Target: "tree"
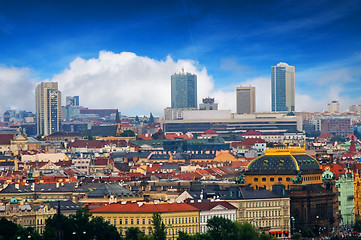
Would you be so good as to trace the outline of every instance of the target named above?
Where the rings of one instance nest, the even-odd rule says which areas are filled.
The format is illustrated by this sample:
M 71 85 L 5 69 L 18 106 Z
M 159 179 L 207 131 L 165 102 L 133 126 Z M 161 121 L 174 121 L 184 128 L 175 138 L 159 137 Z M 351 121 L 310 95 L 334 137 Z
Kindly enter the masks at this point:
M 292 234 L 291 239 L 296 239 L 296 240 L 301 238 L 302 235 L 298 232 L 296 232 Z
M 248 222 L 244 222 L 242 223 L 238 222 L 234 222 L 235 225 L 237 230 L 237 238 L 240 239 L 254 240 L 258 239 L 258 229 L 250 223 Z
M 332 137 L 330 141 L 335 142 L 335 141 L 340 142 L 345 142 L 345 139 L 338 135 L 337 135 L 333 137 Z
M 262 233 L 259 237 L 260 240 L 277 240 L 278 238 L 272 235 L 264 233 Z
M 125 240 L 138 240 L 144 236 L 144 233 L 137 227 L 131 227 L 127 229 L 125 236 Z
M 152 222 L 153 226 L 152 233 L 152 239 L 157 240 L 166 240 L 166 229 L 165 225 L 162 221 L 161 215 L 158 213 L 153 213 L 153 217 Z
M 127 130 L 123 131 L 120 135 L 120 136 L 125 137 L 134 137 L 135 135 L 134 131 L 130 130 Z
M 153 134 L 152 135 L 152 139 L 164 139 L 165 137 L 163 132 L 160 128 L 159 131 Z
M 361 232 L 361 220 L 356 220 L 353 227 L 355 231 L 360 232 Z
M 236 239 L 237 233 L 237 229 L 235 224 L 231 220 L 221 217 L 216 217 L 218 216 L 210 218 L 207 222 L 207 227 L 209 228 L 208 232 L 212 239 L 217 240 L 221 239 L 224 240 L 231 240 Z
M 71 215 L 68 217 L 61 214 L 61 219 L 62 223 L 64 239 L 71 240 L 83 240 L 87 239 L 108 240 L 119 240 L 120 236 L 115 226 L 111 225 L 107 222 L 105 222 L 103 218 L 99 217 L 95 217 L 90 220 L 91 216 L 88 209 L 84 208 L 77 211 L 75 215 Z M 43 232 L 44 239 L 55 239 L 56 233 L 57 215 L 55 215 L 46 221 L 46 225 L 44 233 Z
M 14 240 L 18 239 L 18 237 L 21 239 L 29 239 L 30 235 L 30 239 L 36 239 L 34 240 L 40 239 L 40 235 L 31 227 L 27 228 L 23 228 L 23 227 L 10 221 L 5 218 L 1 218 L 0 221 L 0 239 L 3 240 Z

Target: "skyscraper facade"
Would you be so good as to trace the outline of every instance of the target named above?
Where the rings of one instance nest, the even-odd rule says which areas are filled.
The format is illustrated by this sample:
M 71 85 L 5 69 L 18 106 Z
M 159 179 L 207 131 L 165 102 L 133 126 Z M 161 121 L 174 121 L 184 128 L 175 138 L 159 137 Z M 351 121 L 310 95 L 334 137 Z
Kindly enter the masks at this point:
M 183 68 L 181 73 L 176 73 L 171 76 L 171 107 L 174 108 L 197 108 L 197 75 L 189 73 L 185 73 Z
M 252 86 L 246 87 L 241 86 L 236 88 L 236 105 L 237 109 L 236 110 L 237 114 L 247 114 L 254 113 L 256 109 L 255 87 L 250 87 Z
M 54 132 L 60 131 L 61 123 L 61 93 L 58 89 L 58 82 L 43 82 L 37 85 L 35 92 L 36 98 L 36 110 L 37 130 L 37 134 L 46 136 Z
M 79 96 L 67 96 L 66 99 L 66 106 L 79 106 Z
M 290 66 L 286 63 L 281 62 L 275 66 L 272 66 L 271 71 L 271 87 L 272 95 L 271 93 L 272 101 L 272 111 L 286 111 L 291 112 L 295 111 L 295 66 Z

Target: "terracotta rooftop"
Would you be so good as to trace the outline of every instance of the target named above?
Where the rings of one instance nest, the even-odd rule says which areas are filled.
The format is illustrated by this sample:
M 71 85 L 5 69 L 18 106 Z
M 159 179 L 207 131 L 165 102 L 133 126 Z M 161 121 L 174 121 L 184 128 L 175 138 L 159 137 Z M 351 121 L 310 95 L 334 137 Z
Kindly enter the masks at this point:
M 175 212 L 195 211 L 199 211 L 198 209 L 186 203 L 174 203 L 170 204 L 170 203 L 159 204 L 137 203 L 131 203 L 123 204 L 118 203 L 114 204 L 110 204 L 90 211 L 92 213 L 105 213 L 109 212 L 120 213 L 152 213 L 159 212 L 157 213 Z

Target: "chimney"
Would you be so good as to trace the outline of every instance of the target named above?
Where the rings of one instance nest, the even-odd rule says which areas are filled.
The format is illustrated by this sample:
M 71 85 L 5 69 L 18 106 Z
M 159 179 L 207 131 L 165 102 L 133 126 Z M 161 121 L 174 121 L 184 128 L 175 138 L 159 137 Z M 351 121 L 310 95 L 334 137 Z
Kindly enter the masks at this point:
M 19 183 L 15 184 L 15 189 L 19 190 L 19 184 L 17 184 Z

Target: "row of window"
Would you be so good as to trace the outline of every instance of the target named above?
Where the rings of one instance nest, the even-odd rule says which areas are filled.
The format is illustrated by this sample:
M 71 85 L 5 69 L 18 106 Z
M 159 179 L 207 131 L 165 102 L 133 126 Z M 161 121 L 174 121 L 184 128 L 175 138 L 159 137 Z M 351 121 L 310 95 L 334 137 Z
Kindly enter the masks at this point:
M 269 207 L 280 206 L 280 202 L 278 201 L 257 201 L 253 202 L 246 202 L 246 208 L 253 207 Z
M 246 218 L 251 217 L 269 217 L 280 216 L 280 210 L 274 210 L 276 211 L 271 210 L 273 211 L 257 211 L 247 212 L 245 213 L 246 217 Z
M 196 223 L 198 222 L 198 218 L 196 217 L 184 217 L 182 218 L 166 218 L 162 220 L 164 224 L 181 224 Z M 153 224 L 152 223 L 151 217 L 146 220 L 144 217 L 143 219 L 137 218 L 133 218 L 127 219 L 129 218 L 123 218 L 125 219 L 120 218 L 119 220 L 119 224 L 122 225 L 122 224 L 129 225 L 127 224 L 134 225 L 132 224 L 141 225 L 139 224 L 145 225 L 147 221 L 148 226 L 149 225 Z M 117 223 L 117 218 L 114 218 L 113 220 L 113 224 L 116 225 Z M 111 218 L 110 218 L 106 220 L 109 221 L 107 222 L 111 223 Z
M 279 220 L 260 220 L 258 221 L 254 219 L 248 219 L 248 222 L 254 223 L 252 224 L 258 227 L 280 227 L 281 225 L 281 221 Z
M 303 177 L 302 179 L 305 181 L 316 180 L 320 180 L 320 176 L 312 176 L 310 177 Z M 262 183 L 263 182 L 267 182 L 267 178 L 266 177 L 262 177 L 264 178 L 261 178 Z M 275 178 L 274 177 L 270 177 L 269 180 L 270 182 L 274 182 L 275 180 Z M 276 180 L 278 180 L 278 182 L 282 182 L 284 178 L 280 177 Z M 291 181 L 290 177 L 286 177 L 285 179 L 288 183 L 289 182 Z M 259 181 L 258 177 L 255 177 L 254 180 L 254 182 L 258 182 Z
M 209 219 L 215 216 L 220 217 L 226 218 L 231 220 L 234 221 L 236 220 L 236 215 L 234 214 L 220 214 L 218 215 L 200 216 L 200 222 L 202 223 L 206 223 L 208 220 Z

